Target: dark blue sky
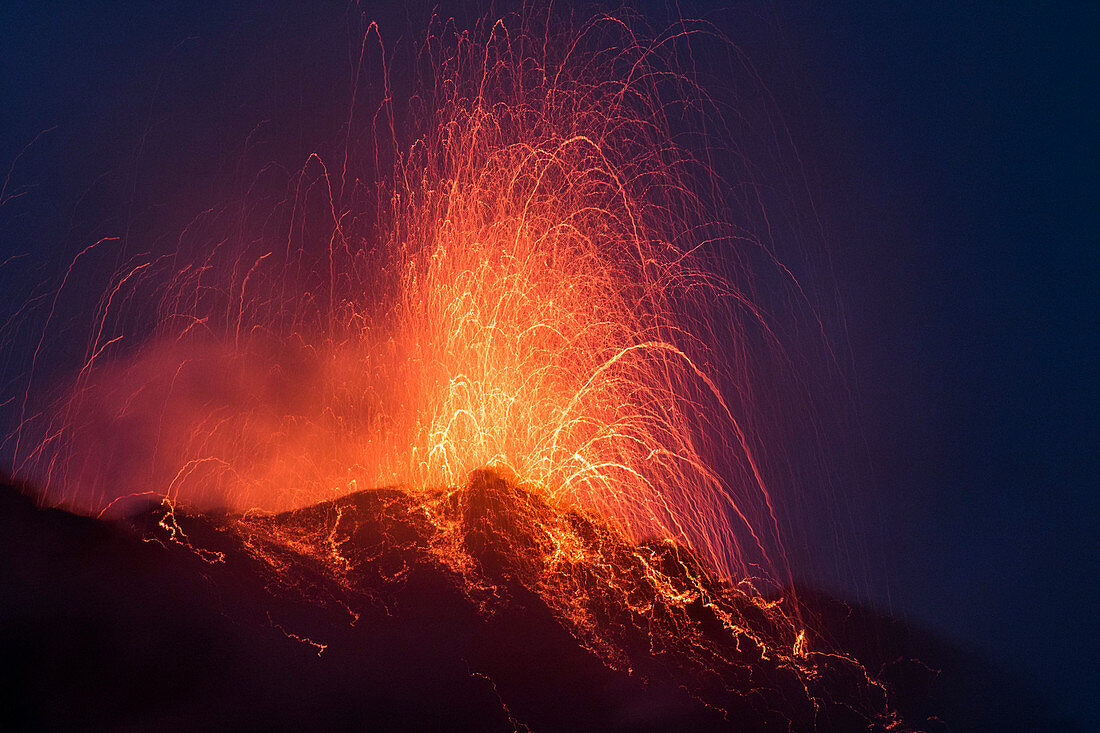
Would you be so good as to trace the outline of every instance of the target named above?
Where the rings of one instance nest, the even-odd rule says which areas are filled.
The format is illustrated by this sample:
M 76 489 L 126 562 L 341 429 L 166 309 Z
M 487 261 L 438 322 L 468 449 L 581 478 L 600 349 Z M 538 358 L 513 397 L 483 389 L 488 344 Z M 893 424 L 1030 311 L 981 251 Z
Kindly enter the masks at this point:
M 842 541 L 857 544 L 867 570 L 858 580 L 821 571 L 820 582 L 915 620 L 980 653 L 1088 727 L 1099 726 L 1095 605 L 1098 596 L 1095 528 L 1100 499 L 1096 405 L 1097 344 L 1096 113 L 1096 19 L 1084 10 L 1049 11 L 1002 2 L 681 4 L 683 15 L 708 17 L 746 50 L 787 119 L 828 242 L 844 317 L 832 325 L 851 360 L 852 411 L 859 416 L 861 449 L 838 458 L 849 522 Z M 5 316 L 70 258 L 78 245 L 105 234 L 177 231 L 204 207 L 240 161 L 241 143 L 259 120 L 270 120 L 281 148 L 255 154 L 294 166 L 339 124 L 345 90 L 312 83 L 311 69 L 341 68 L 345 5 L 334 3 L 324 12 L 270 4 L 169 4 L 7 2 L 0 13 L 0 162 L 5 168 L 38 132 L 50 128 L 17 166 L 13 182 L 34 187 L 0 209 L 0 262 L 13 252 L 32 256 L 0 268 L 0 312 Z M 177 142 L 151 160 L 140 153 L 148 131 Z M 387 5 L 376 16 L 405 28 L 417 22 Z M 2 370 L 19 360 L 0 356 Z
M 1016 671 L 1093 729 L 1099 722 L 1094 638 L 1097 583 L 1098 436 L 1096 414 L 1098 253 L 1095 217 L 1097 154 L 1094 94 L 1097 78 L 1094 17 L 997 3 L 934 3 L 890 4 L 789 8 L 789 36 L 806 54 L 806 82 L 818 88 L 795 133 L 806 158 L 821 171 L 823 216 L 834 242 L 872 468 L 870 484 L 882 513 L 881 551 L 893 610 L 928 622 L 959 640 L 988 651 L 997 665 Z

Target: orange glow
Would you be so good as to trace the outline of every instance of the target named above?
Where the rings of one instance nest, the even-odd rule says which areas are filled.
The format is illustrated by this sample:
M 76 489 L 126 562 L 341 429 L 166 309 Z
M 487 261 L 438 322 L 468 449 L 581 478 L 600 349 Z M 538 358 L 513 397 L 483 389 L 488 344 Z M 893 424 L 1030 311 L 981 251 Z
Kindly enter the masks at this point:
M 135 263 L 121 271 L 100 304 L 101 316 L 87 360 L 46 439 L 29 458 L 56 499 L 97 513 L 132 495 L 163 496 L 197 506 L 282 511 L 377 485 L 457 486 L 479 467 L 497 468 L 561 506 L 578 506 L 612 519 L 632 538 L 665 537 L 686 543 L 729 578 L 785 576 L 776 517 L 744 418 L 753 411 L 740 336 L 746 318 L 766 334 L 768 329 L 748 297 L 709 269 L 705 258 L 736 242 L 698 193 L 713 182 L 661 122 L 660 70 L 647 60 L 675 38 L 582 54 L 583 32 L 565 57 L 516 56 L 523 47 L 499 21 L 483 46 L 428 40 L 440 57 L 422 135 L 406 144 L 376 210 L 381 225 L 369 233 L 350 225 L 362 212 L 336 200 L 344 186 L 315 155 L 295 179 L 289 237 L 262 241 L 259 248 L 207 242 L 194 263 L 182 255 Z M 173 265 L 179 268 L 162 294 L 156 335 L 136 346 L 109 325 L 136 284 Z
M 613 664 L 630 668 L 592 609 L 611 598 L 668 644 L 694 644 L 692 608 L 710 609 L 742 655 L 746 649 L 800 675 L 813 676 L 814 656 L 794 604 L 764 594 L 790 582 L 754 402 L 753 349 L 782 350 L 751 294 L 722 273 L 744 267 L 738 248 L 766 249 L 721 207 L 724 181 L 706 162 L 705 124 L 688 145 L 670 118 L 696 106 L 703 119 L 717 111 L 670 57 L 685 30 L 642 43 L 617 19 L 602 17 L 572 37 L 546 43 L 497 22 L 480 45 L 463 36 L 429 35 L 425 49 L 435 73 L 410 105 L 415 134 L 406 140 L 388 100 L 379 109 L 374 133 L 400 153 L 375 190 L 314 155 L 293 179 L 274 235 L 203 240 L 210 211 L 181 236 L 180 252 L 126 266 L 107 290 L 85 362 L 22 470 L 41 479 L 53 501 L 95 513 L 118 511 L 138 496 L 164 500 L 169 541 L 186 541 L 173 507 L 225 507 L 236 513 L 230 527 L 277 571 L 287 550 L 321 559 L 337 578 L 351 566 L 341 552 L 339 503 L 326 524 L 287 524 L 270 516 L 369 489 L 427 523 L 432 556 L 464 579 L 473 598 L 482 584 L 466 545 L 472 524 L 502 511 L 532 564 L 526 581 L 591 649 Z M 115 327 L 140 283 L 161 284 L 154 334 L 135 341 Z M 699 663 L 715 668 L 722 651 L 699 646 Z M 304 639 L 323 653 L 324 640 Z M 600 45 L 613 32 L 622 42 Z

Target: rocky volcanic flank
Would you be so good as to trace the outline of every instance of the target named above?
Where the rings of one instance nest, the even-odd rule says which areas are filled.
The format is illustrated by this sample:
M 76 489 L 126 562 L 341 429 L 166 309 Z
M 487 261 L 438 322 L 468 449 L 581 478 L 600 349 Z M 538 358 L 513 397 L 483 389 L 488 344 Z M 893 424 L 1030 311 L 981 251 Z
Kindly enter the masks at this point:
M 0 518 L 5 554 L 0 570 L 6 600 L 0 612 L 0 650 L 7 674 L 2 717 L 18 729 L 126 728 L 168 730 L 299 730 L 305 728 L 364 730 L 883 730 L 899 719 L 890 679 L 906 686 L 901 702 L 928 721 L 927 711 L 912 703 L 936 676 L 923 665 L 895 663 L 870 670 L 825 644 L 851 632 L 857 612 L 819 597 L 816 612 L 787 598 L 768 598 L 710 577 L 688 551 L 668 541 L 630 542 L 613 526 L 578 510 L 563 510 L 486 470 L 452 491 L 371 490 L 281 515 L 188 514 L 181 508 L 158 504 L 125 520 L 104 521 L 36 507 L 20 487 L 4 485 Z M 823 626 L 830 613 L 843 623 Z

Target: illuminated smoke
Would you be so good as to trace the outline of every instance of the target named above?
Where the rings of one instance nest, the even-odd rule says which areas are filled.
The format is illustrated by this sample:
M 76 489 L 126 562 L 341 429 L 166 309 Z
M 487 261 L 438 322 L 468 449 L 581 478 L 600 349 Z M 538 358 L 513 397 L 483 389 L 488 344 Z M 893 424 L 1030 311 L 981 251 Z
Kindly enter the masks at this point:
M 553 37 L 502 20 L 475 37 L 434 27 L 417 57 L 428 71 L 405 111 L 396 108 L 384 80 L 384 100 L 369 123 L 349 118 L 345 151 L 334 158 L 311 157 L 292 178 L 282 203 L 259 210 L 249 202 L 204 213 L 180 236 L 178 252 L 132 262 L 118 272 L 100 303 L 84 366 L 42 420 L 27 418 L 19 428 L 20 471 L 44 484 L 50 501 L 92 513 L 123 512 L 140 499 L 163 501 L 170 514 L 161 524 L 178 541 L 175 508 L 232 510 L 229 530 L 274 568 L 288 550 L 321 560 L 338 578 L 348 567 L 335 541 L 342 514 L 271 515 L 366 490 L 426 522 L 429 554 L 460 577 L 472 594 L 485 584 L 470 551 L 471 534 L 486 533 L 512 552 L 521 578 L 587 646 L 613 665 L 631 665 L 599 611 L 616 604 L 661 647 L 680 650 L 706 671 L 738 667 L 747 651 L 806 681 L 820 671 L 795 604 L 768 594 L 790 584 L 768 459 L 786 448 L 769 442 L 767 410 L 756 404 L 761 364 L 784 364 L 784 348 L 752 294 L 752 262 L 767 261 L 780 279 L 793 279 L 734 206 L 729 176 L 712 168 L 712 128 L 721 130 L 722 110 L 677 62 L 675 51 L 706 26 L 640 41 L 620 19 L 600 17 L 571 35 Z M 373 141 L 374 180 L 359 179 L 362 127 Z M 700 630 L 699 613 L 709 614 L 729 637 L 714 646 Z M 147 291 L 156 293 L 155 326 L 147 326 Z M 372 25 L 362 43 L 380 43 Z
M 292 183 L 281 238 L 267 231 L 259 241 L 210 241 L 122 270 L 103 301 L 88 360 L 29 462 L 58 501 L 95 513 L 130 495 L 163 496 L 199 507 L 284 511 L 362 488 L 399 484 L 423 488 L 460 485 L 475 468 L 496 467 L 559 505 L 583 507 L 615 521 L 631 538 L 668 537 L 686 543 L 728 578 L 786 577 L 777 519 L 757 454 L 748 330 L 770 348 L 768 326 L 748 296 L 716 271 L 715 261 L 737 262 L 736 248 L 753 246 L 708 194 L 722 180 L 704 164 L 705 136 L 690 149 L 677 144 L 669 112 L 708 98 L 667 60 L 677 34 L 642 43 L 617 20 L 605 18 L 548 45 L 496 22 L 482 44 L 441 31 L 426 40 L 434 74 L 415 97 L 416 133 L 405 140 L 378 114 L 375 135 L 390 136 L 397 160 L 373 196 L 348 193 L 347 162 L 311 158 Z M 156 333 L 137 346 L 109 336 L 119 308 L 134 308 L 133 291 L 144 283 L 162 284 L 171 267 L 169 286 L 160 288 Z M 202 218 L 184 238 L 202 240 Z

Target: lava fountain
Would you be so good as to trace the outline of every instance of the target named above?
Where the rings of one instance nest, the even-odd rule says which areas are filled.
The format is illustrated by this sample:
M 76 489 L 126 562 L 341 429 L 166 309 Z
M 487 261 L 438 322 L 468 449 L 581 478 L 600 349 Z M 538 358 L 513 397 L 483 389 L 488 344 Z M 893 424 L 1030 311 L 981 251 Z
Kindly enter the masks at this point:
M 468 580 L 472 575 L 460 541 L 472 515 L 455 500 L 503 507 L 540 527 L 542 568 L 536 586 L 577 627 L 586 613 L 567 567 L 601 568 L 600 550 L 564 517 L 583 515 L 626 543 L 665 610 L 706 603 L 735 636 L 753 635 L 762 650 L 808 678 L 816 673 L 796 607 L 764 597 L 791 582 L 767 457 L 781 451 L 761 428 L 769 419 L 753 401 L 761 363 L 784 364 L 784 348 L 754 296 L 749 262 L 767 260 L 782 279 L 790 274 L 730 204 L 729 178 L 711 162 L 722 110 L 676 61 L 676 50 L 710 28 L 682 26 L 654 39 L 641 39 L 618 17 L 598 17 L 572 33 L 555 36 L 513 17 L 486 26 L 479 36 L 434 25 L 417 54 L 424 73 L 407 109 L 398 107 L 388 81 L 371 121 L 348 118 L 345 148 L 336 156 L 313 155 L 291 179 L 281 202 L 262 210 L 248 203 L 204 212 L 180 238 L 176 252 L 131 260 L 104 291 L 83 367 L 41 419 L 23 401 L 23 420 L 14 439 L 19 472 L 45 486 L 50 501 L 94 514 L 121 510 L 135 497 L 155 497 L 170 507 L 228 508 L 254 548 L 279 542 L 339 562 L 324 527 L 290 531 L 270 516 L 379 487 L 400 486 L 410 509 L 430 518 L 436 555 Z M 701 573 L 718 577 L 769 619 L 772 632 L 752 632 Z M 690 551 L 706 571 L 661 570 L 652 542 Z M 484 492 L 484 468 L 529 499 L 490 502 Z M 386 53 L 376 26 L 364 32 L 359 62 Z M 155 326 L 132 327 L 150 312 L 148 291 L 155 293 Z M 683 634 L 685 617 L 652 633 Z M 371 139 L 371 156 L 352 140 Z M 610 643 L 592 642 L 612 660 Z
M 583 507 L 613 520 L 632 538 L 667 537 L 686 543 L 729 577 L 770 576 L 784 569 L 775 512 L 755 453 L 762 440 L 746 427 L 753 415 L 744 330 L 769 331 L 749 296 L 707 266 L 737 239 L 700 192 L 715 175 L 673 141 L 666 118 L 665 71 L 651 60 L 672 37 L 583 53 L 585 37 L 619 21 L 603 18 L 582 31 L 557 55 L 529 55 L 532 39 L 514 40 L 504 22 L 493 25 L 484 44 L 432 36 L 427 43 L 436 56 L 433 86 L 420 92 L 423 134 L 404 144 L 388 129 L 399 154 L 385 187 L 372 205 L 317 156 L 297 175 L 282 240 L 208 242 L 190 263 L 185 253 L 133 263 L 120 272 L 103 299 L 84 366 L 55 410 L 49 430 L 23 460 L 23 472 L 40 477 L 55 500 L 98 513 L 123 496 L 147 492 L 192 505 L 282 511 L 372 486 L 454 487 L 479 467 L 498 467 L 559 505 Z M 132 306 L 143 281 L 160 290 L 155 332 L 131 347 L 114 311 Z M 370 233 L 356 222 L 368 208 L 376 222 Z

